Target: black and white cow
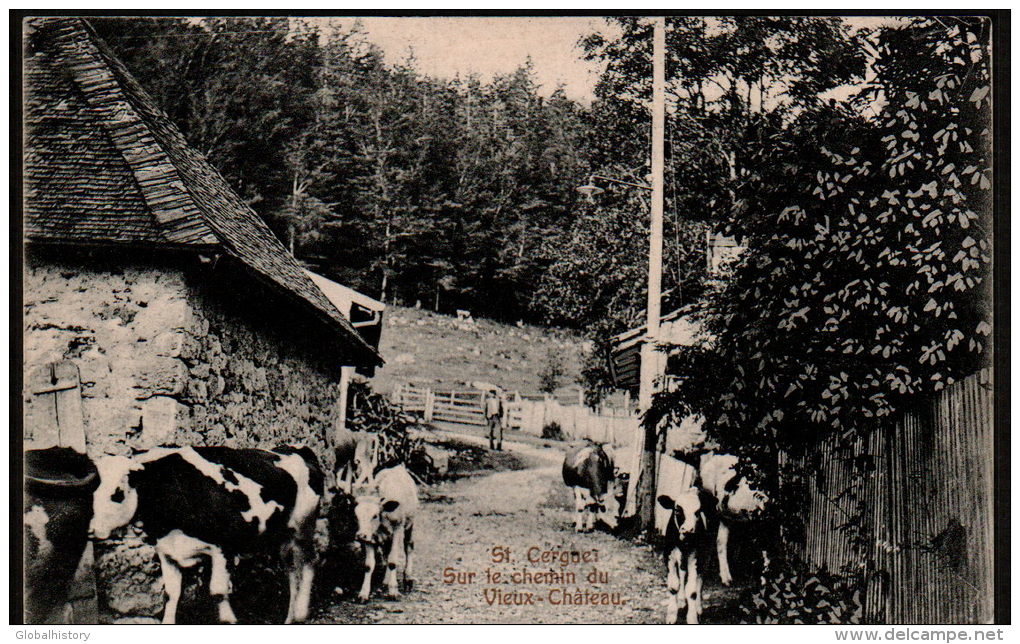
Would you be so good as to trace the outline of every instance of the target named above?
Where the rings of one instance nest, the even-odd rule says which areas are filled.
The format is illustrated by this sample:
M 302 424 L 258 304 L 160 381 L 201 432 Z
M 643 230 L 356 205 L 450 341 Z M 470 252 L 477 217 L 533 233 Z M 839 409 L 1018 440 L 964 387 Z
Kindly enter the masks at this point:
M 686 608 L 686 623 L 697 624 L 702 611 L 702 574 L 699 568 L 699 560 L 706 551 L 710 552 L 711 530 L 715 522 L 714 511 L 715 500 L 705 491 L 696 487 L 691 487 L 674 496 L 660 495 L 657 500 L 670 514 L 665 532 L 665 559 L 667 570 L 667 588 L 670 594 L 666 614 L 666 624 L 679 624 L 681 610 Z
M 96 467 L 87 456 L 66 447 L 51 447 L 46 449 L 28 450 L 25 454 L 24 555 L 25 569 L 25 621 L 29 624 L 40 624 L 54 621 L 67 622 L 58 612 L 66 604 L 74 576 L 88 541 L 89 524 L 92 517 L 92 495 L 99 483 Z
M 398 465 L 380 470 L 369 485 L 358 491 L 355 501 L 355 513 L 358 524 L 356 539 L 363 546 L 365 558 L 365 574 L 358 598 L 362 602 L 368 601 L 371 591 L 371 584 L 375 566 L 377 549 L 387 562 L 384 582 L 388 598 L 396 598 L 400 596 L 398 585 L 398 569 L 402 569 L 405 590 L 412 586 L 414 538 L 414 521 L 419 505 L 417 486 L 404 465 Z
M 97 460 L 101 483 L 94 496 L 93 536 L 102 540 L 134 520 L 154 545 L 160 561 L 167 601 L 162 622 L 174 624 L 182 587 L 182 569 L 196 565 L 203 556 L 210 560 L 210 595 L 217 597 L 220 622 L 237 623 L 229 599 L 232 586 L 227 563 L 239 554 L 278 549 L 289 567 L 290 598 L 286 624 L 307 618 L 314 571 L 313 530 L 323 490 L 323 475 L 314 453 L 306 447 L 285 446 L 272 451 L 221 447 L 158 448 L 134 457 L 108 456 Z
M 737 475 L 738 456 L 709 452 L 701 456 L 698 472 L 702 488 L 713 497 L 719 520 L 716 545 L 721 582 L 728 587 L 732 582 L 732 576 L 729 564 L 728 547 L 730 534 L 733 524 L 753 521 L 761 516 L 768 501 L 767 495 L 751 485 L 746 478 Z
M 565 457 L 562 469 L 563 482 L 574 491 L 575 503 L 575 530 L 579 532 L 591 531 L 594 527 L 596 519 L 600 519 L 611 528 L 616 528 L 619 508 L 617 476 L 611 447 L 597 444 L 586 444 L 568 451 Z

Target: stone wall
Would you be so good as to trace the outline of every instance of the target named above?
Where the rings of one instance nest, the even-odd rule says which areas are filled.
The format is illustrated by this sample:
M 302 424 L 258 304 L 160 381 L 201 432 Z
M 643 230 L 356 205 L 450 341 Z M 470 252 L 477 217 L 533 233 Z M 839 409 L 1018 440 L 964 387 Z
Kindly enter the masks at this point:
M 79 368 L 87 447 L 90 456 L 130 453 L 131 447 L 144 448 L 172 439 L 179 413 L 186 411 L 171 404 L 186 384 L 187 372 L 180 360 L 173 356 L 176 343 L 189 318 L 184 275 L 181 270 L 157 269 L 144 265 L 117 267 L 83 265 L 77 262 L 30 261 L 24 278 L 24 361 L 26 371 L 49 362 L 71 359 Z M 32 395 L 26 391 L 26 410 L 30 422 Z
M 340 359 L 315 341 L 316 334 L 303 327 L 297 304 L 278 304 L 236 294 L 245 285 L 210 282 L 194 277 L 188 280 L 187 299 L 190 321 L 182 331 L 178 356 L 187 368 L 187 384 L 178 401 L 188 407 L 190 421 L 177 432 L 182 443 L 218 444 L 239 447 L 271 447 L 284 443 L 302 443 L 314 449 L 327 473 L 333 469 L 332 431 L 339 418 Z
M 315 341 L 316 334 L 302 326 L 297 303 L 284 304 L 246 283 L 232 282 L 207 267 L 140 262 L 114 266 L 96 261 L 57 259 L 47 256 L 27 261 L 25 280 L 25 369 L 52 361 L 73 360 L 79 367 L 89 455 L 122 454 L 163 444 L 220 445 L 269 448 L 284 443 L 305 443 L 315 450 L 327 474 L 333 470 L 332 437 L 338 414 L 340 359 Z M 128 536 L 96 545 L 96 565 L 101 605 L 115 621 L 147 619 L 160 615 L 164 601 L 154 550 L 130 530 Z

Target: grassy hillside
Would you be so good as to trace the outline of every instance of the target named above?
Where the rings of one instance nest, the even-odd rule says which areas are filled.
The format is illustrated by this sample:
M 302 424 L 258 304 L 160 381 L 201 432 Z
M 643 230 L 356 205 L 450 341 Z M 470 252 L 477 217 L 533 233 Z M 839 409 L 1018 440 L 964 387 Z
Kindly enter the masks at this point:
M 405 382 L 442 389 L 467 389 L 472 381 L 490 382 L 511 391 L 539 393 L 540 376 L 551 360 L 558 362 L 562 370 L 556 395 L 563 401 L 576 401 L 579 389 L 577 382 L 583 339 L 570 332 L 527 325 L 506 325 L 481 318 L 471 322 L 418 309 L 388 306 L 385 315 L 380 350 L 386 363 L 371 380 L 372 389 L 386 394 Z

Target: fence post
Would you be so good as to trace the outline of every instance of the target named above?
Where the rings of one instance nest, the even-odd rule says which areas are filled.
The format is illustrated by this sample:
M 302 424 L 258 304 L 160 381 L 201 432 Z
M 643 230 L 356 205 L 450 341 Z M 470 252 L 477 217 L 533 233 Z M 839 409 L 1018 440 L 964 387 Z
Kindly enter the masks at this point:
M 434 406 L 434 394 L 430 387 L 425 390 L 424 412 L 423 413 L 425 422 L 431 422 L 433 418 Z

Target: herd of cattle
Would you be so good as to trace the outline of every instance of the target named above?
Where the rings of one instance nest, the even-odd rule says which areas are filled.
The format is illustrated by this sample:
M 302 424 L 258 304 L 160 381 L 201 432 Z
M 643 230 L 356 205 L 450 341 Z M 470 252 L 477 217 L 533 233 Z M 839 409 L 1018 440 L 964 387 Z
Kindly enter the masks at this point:
M 158 556 L 166 599 L 162 623 L 175 624 L 182 587 L 182 569 L 209 562 L 209 593 L 217 603 L 219 621 L 232 624 L 238 621 L 230 604 L 232 587 L 229 565 L 238 555 L 276 551 L 289 572 L 289 602 L 285 624 L 307 619 L 315 568 L 314 529 L 324 497 L 324 472 L 311 449 L 286 445 L 270 450 L 208 446 L 157 448 L 131 456 L 104 456 L 94 460 L 62 446 L 26 452 L 25 554 L 26 618 L 27 623 L 45 623 L 66 605 L 71 584 L 88 539 L 109 539 L 131 523 L 140 528 Z M 338 448 L 338 496 L 344 496 L 356 527 L 356 539 L 364 551 L 364 579 L 357 599 L 368 601 L 377 554 L 387 562 L 384 583 L 388 597 L 399 597 L 398 576 L 410 587 L 414 518 L 419 504 L 416 484 L 402 463 L 379 467 L 365 454 L 372 452 L 352 439 Z
M 304 621 L 308 616 L 315 566 L 314 529 L 326 496 L 324 471 L 310 448 L 285 445 L 269 450 L 208 446 L 160 447 L 128 457 L 113 455 L 94 460 L 63 446 L 26 452 L 25 556 L 26 568 L 26 622 L 45 623 L 66 605 L 70 586 L 89 538 L 107 540 L 131 523 L 140 528 L 158 556 L 166 599 L 162 623 L 175 624 L 184 570 L 206 560 L 209 565 L 209 593 L 217 605 L 219 622 L 237 623 L 230 599 L 232 587 L 229 563 L 242 554 L 276 552 L 289 572 L 289 602 L 285 623 Z M 693 463 L 695 475 L 687 487 L 675 490 L 660 489 L 659 503 L 671 513 L 665 531 L 668 600 L 667 623 L 677 623 L 685 606 L 687 623 L 697 623 L 701 610 L 702 573 L 698 562 L 714 539 L 722 584 L 729 585 L 728 539 L 732 523 L 751 519 L 761 512 L 768 499 L 735 473 L 736 457 L 709 452 Z M 352 540 L 364 554 L 363 575 L 357 599 L 369 600 L 377 556 L 386 562 L 383 584 L 388 597 L 395 598 L 412 585 L 415 516 L 419 506 L 417 485 L 403 464 L 377 463 L 371 437 L 357 441 L 352 433 L 337 449 L 337 487 L 330 510 L 348 512 Z M 563 480 L 575 492 L 575 530 L 592 531 L 598 519 L 615 528 L 625 496 L 626 476 L 619 473 L 611 446 L 589 443 L 568 451 L 563 464 Z
M 736 470 L 738 457 L 707 451 L 690 464 L 695 475 L 676 489 L 669 489 L 660 481 L 658 503 L 670 513 L 665 532 L 665 558 L 669 596 L 665 621 L 670 624 L 679 623 L 681 612 L 686 608 L 686 623 L 697 624 L 702 611 L 702 571 L 699 567 L 699 557 L 704 560 L 714 541 L 721 582 L 728 587 L 732 582 L 728 553 L 729 536 L 734 523 L 751 521 L 761 515 L 768 500 L 765 494 L 755 489 Z M 616 468 L 613 449 L 609 445 L 587 444 L 568 451 L 561 471 L 565 484 L 573 489 L 575 501 L 575 529 L 580 532 L 592 530 L 597 519 L 614 528 L 626 493 L 626 477 Z

